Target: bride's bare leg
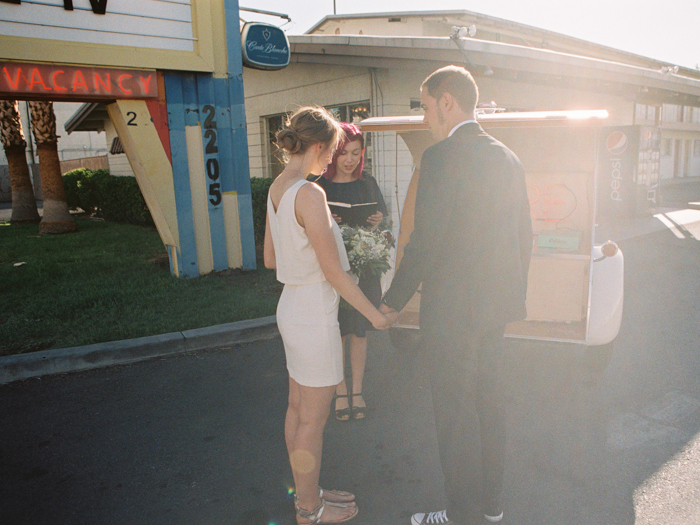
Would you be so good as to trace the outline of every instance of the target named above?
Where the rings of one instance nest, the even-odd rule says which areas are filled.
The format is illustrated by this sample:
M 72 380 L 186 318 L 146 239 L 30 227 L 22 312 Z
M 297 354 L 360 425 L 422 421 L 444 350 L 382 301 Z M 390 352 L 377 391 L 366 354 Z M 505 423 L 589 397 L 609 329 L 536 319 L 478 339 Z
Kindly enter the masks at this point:
M 291 458 L 291 455 L 294 449 L 294 438 L 297 432 L 299 416 L 300 394 L 300 385 L 290 377 L 289 380 L 289 386 L 288 407 L 285 419 L 285 440 L 289 457 Z
M 285 436 L 299 504 L 302 509 L 311 511 L 320 505 L 318 486 L 322 452 L 323 432 L 330 410 L 330 402 L 336 387 L 308 387 L 300 385 L 290 378 L 290 388 L 289 405 L 285 422 Z M 325 508 L 321 522 L 336 521 L 342 517 L 348 517 L 355 513 L 354 506 L 341 507 L 332 505 Z

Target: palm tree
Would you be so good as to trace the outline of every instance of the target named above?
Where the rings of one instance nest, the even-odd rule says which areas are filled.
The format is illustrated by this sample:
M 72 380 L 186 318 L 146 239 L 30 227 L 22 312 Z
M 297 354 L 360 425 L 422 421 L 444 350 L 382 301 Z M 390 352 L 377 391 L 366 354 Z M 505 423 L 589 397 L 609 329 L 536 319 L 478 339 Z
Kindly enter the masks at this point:
M 32 127 L 37 147 L 39 158 L 43 200 L 43 217 L 39 225 L 39 233 L 44 234 L 54 234 L 71 232 L 77 230 L 77 224 L 69 212 L 63 183 L 58 154 L 56 126 L 56 120 L 52 102 L 48 101 L 29 101 Z
M 17 101 L 0 100 L 0 136 L 8 162 L 12 199 L 12 205 L 11 224 L 38 223 L 41 219 L 38 213 L 26 157 L 26 144 L 21 124 Z

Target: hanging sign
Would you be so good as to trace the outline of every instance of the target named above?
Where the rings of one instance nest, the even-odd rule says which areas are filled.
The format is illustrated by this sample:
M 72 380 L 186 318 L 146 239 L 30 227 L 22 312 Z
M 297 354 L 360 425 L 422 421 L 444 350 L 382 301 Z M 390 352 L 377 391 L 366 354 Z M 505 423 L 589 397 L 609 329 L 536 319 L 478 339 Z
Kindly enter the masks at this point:
M 248 67 L 256 69 L 273 70 L 282 69 L 288 65 L 290 60 L 290 46 L 285 32 L 277 26 L 261 23 L 246 23 L 243 28 L 241 34 L 243 64 Z

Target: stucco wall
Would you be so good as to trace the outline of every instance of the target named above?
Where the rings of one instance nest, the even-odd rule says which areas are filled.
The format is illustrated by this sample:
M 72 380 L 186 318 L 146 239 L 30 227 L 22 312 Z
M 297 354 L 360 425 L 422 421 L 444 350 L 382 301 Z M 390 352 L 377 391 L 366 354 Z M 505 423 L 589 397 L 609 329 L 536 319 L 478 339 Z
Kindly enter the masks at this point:
M 361 101 L 370 99 L 370 74 L 365 68 L 350 68 L 338 66 L 325 66 L 301 64 L 293 64 L 277 72 L 246 69 L 243 76 L 246 99 L 246 113 L 251 177 L 267 177 L 268 136 L 265 127 L 265 117 L 293 111 L 301 106 L 308 105 L 328 106 Z

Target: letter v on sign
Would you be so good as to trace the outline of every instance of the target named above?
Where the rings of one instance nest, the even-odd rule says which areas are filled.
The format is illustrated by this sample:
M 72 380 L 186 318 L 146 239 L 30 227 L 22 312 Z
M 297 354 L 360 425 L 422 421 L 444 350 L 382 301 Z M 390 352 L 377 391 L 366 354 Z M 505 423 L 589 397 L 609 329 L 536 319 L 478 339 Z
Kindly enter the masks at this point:
M 106 14 L 106 10 L 107 0 L 90 0 L 91 8 L 92 6 L 93 13 L 98 14 Z M 73 4 L 73 0 L 64 0 L 64 10 L 74 10 Z M 16 2 L 19 3 L 19 1 Z
M 90 0 L 90 3 L 95 14 L 105 14 L 106 10 L 107 0 Z

